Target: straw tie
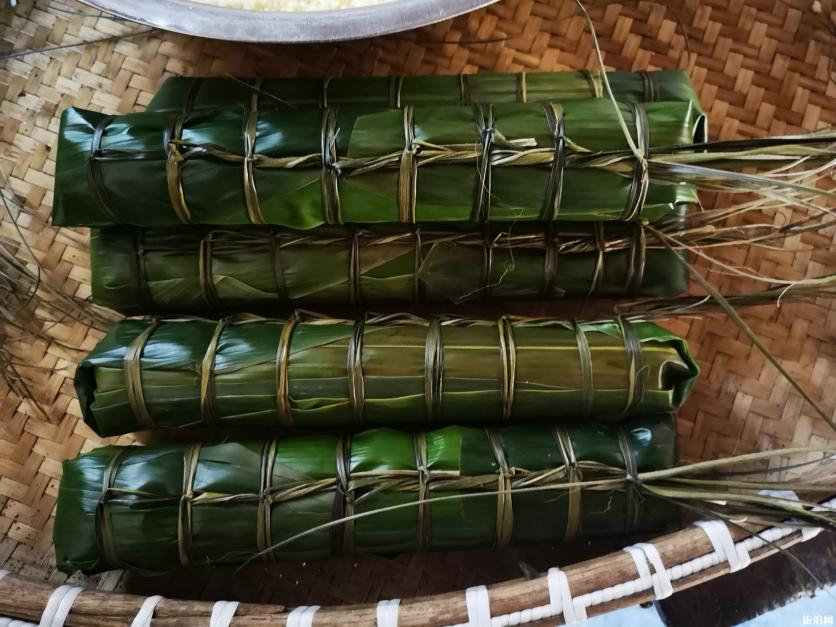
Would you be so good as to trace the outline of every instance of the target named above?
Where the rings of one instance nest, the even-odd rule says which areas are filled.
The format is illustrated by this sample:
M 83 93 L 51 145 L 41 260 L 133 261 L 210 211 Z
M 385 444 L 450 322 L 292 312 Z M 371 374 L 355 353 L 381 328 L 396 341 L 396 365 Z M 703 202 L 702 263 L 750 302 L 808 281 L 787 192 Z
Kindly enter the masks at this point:
M 218 425 L 219 419 L 216 404 L 215 381 L 215 364 L 220 338 L 229 321 L 223 319 L 217 322 L 201 364 L 200 397 L 201 421 L 205 424 Z
M 557 279 L 559 252 L 559 237 L 555 230 L 554 222 L 547 222 L 544 238 L 544 248 L 545 246 L 543 277 L 541 293 L 543 297 L 547 298 L 553 295 L 555 283 Z
M 501 397 L 501 418 L 506 421 L 511 420 L 516 384 L 516 371 L 517 357 L 516 346 L 513 329 L 513 322 L 506 315 L 497 322 L 499 332 Z
M 402 108 L 401 100 L 404 77 L 402 76 L 392 76 L 389 81 L 389 96 L 388 100 L 390 108 Z
M 266 224 L 260 205 L 256 187 L 254 169 L 254 163 L 256 151 L 257 128 L 259 116 L 258 107 L 258 93 L 263 79 L 257 79 L 254 85 L 254 89 L 251 99 L 249 108 L 245 111 L 243 128 L 244 144 L 243 175 L 243 185 L 245 205 L 249 222 L 253 224 Z
M 361 425 L 364 421 L 365 389 L 363 367 L 363 342 L 365 327 L 365 318 L 355 321 L 347 353 L 347 368 L 349 392 L 355 419 Z
M 430 547 L 430 526 L 431 518 L 430 509 L 431 505 L 427 500 L 430 496 L 430 473 L 427 458 L 427 441 L 425 432 L 413 433 L 413 445 L 415 453 L 417 477 L 418 481 L 418 522 L 417 549 L 422 550 Z
M 101 552 L 107 565 L 114 569 L 122 569 L 125 565 L 118 556 L 111 518 L 110 501 L 117 473 L 121 460 L 127 449 L 122 448 L 115 450 L 114 454 L 109 458 L 104 470 L 102 480 L 102 492 L 97 503 L 95 520 L 96 528 L 95 536 Z
M 495 546 L 507 546 L 511 540 L 514 525 L 512 495 L 512 472 L 508 465 L 500 435 L 494 430 L 486 429 L 486 433 L 494 454 L 498 467 L 497 509 L 496 516 L 496 531 Z
M 282 324 L 282 329 L 278 342 L 276 362 L 276 369 L 277 411 L 279 424 L 283 426 L 291 426 L 293 422 L 292 412 L 290 407 L 288 371 L 289 367 L 290 345 L 294 330 L 299 321 L 299 316 L 295 314 Z
M 108 127 L 113 121 L 113 116 L 106 116 L 100 120 L 94 131 L 91 141 L 87 173 L 91 189 L 98 204 L 116 224 L 122 221 L 114 208 L 108 189 L 104 182 L 101 167 L 102 150 L 101 146 Z
M 414 283 L 413 287 L 414 295 L 414 303 L 420 303 L 423 299 L 423 294 L 424 290 L 420 275 L 424 262 L 424 252 L 421 228 L 417 227 L 414 232 L 414 255 L 415 259 L 414 270 Z
M 339 168 L 336 141 L 337 126 L 336 121 L 336 109 L 326 106 L 323 116 L 322 129 L 322 197 L 325 221 L 327 224 L 336 225 L 342 224 L 340 195 L 339 194 Z
M 604 93 L 604 89 L 600 71 L 598 70 L 581 70 L 581 74 L 586 78 L 590 89 L 591 97 L 597 99 L 603 98 Z
M 278 440 L 274 439 L 265 444 L 261 455 L 260 486 L 258 498 L 257 529 L 257 549 L 260 554 L 268 552 L 273 545 L 272 538 L 272 482 L 278 448 Z M 268 556 L 275 558 L 272 552 Z
M 337 525 L 332 528 L 332 547 L 333 555 L 352 554 L 354 545 L 354 494 L 350 476 L 351 472 L 351 436 L 339 436 L 336 449 L 336 477 L 334 511 L 334 519 L 343 521 L 343 525 Z
M 414 109 L 410 104 L 402 108 L 405 146 L 401 157 L 398 184 L 398 197 L 399 217 L 400 223 L 412 224 L 416 223 L 417 173 L 418 167 L 416 157 L 418 150 L 415 141 L 414 116 Z
M 476 222 L 487 222 L 490 217 L 490 213 L 492 189 L 492 155 L 496 132 L 495 125 L 495 114 L 493 105 L 484 106 L 478 105 L 474 107 L 477 129 L 481 138 L 481 150 L 477 165 L 478 174 L 477 181 L 477 187 L 471 221 Z
M 636 162 L 627 203 L 621 217 L 622 221 L 632 221 L 639 218 L 643 209 L 650 184 L 648 159 L 650 150 L 650 134 L 649 123 L 645 107 L 641 104 L 633 104 L 632 109 L 636 135 L 635 148 L 635 154 Z
M 271 267 L 276 291 L 277 300 L 280 305 L 286 305 L 290 300 L 284 276 L 284 268 L 281 257 L 281 243 L 282 235 L 278 233 L 270 238 Z
M 625 521 L 625 533 L 631 533 L 638 525 L 638 519 L 641 505 L 640 482 L 635 454 L 630 442 L 630 435 L 623 427 L 619 427 L 617 432 L 620 451 L 625 465 L 626 474 L 625 479 L 626 506 Z
M 594 402 L 594 383 L 591 350 L 583 327 L 583 323 L 573 320 L 572 324 L 575 334 L 578 351 L 581 394 L 581 401 L 584 417 L 591 417 L 593 412 Z
M 131 342 L 126 351 L 123 360 L 123 370 L 124 382 L 129 404 L 133 415 L 136 419 L 140 428 L 144 430 L 151 430 L 157 427 L 156 423 L 151 415 L 145 400 L 142 379 L 141 358 L 149 339 L 159 326 L 159 320 L 151 323 Z
M 604 273 L 604 258 L 605 248 L 604 227 L 602 223 L 598 222 L 593 224 L 593 229 L 595 248 L 595 262 L 587 295 L 588 299 L 594 297 L 599 290 L 603 281 Z
M 360 231 L 354 231 L 352 235 L 348 240 L 350 244 L 349 255 L 349 299 L 352 306 L 357 307 L 362 301 L 361 278 L 362 278 L 360 260 L 360 253 L 361 249 L 360 242 Z
M 148 311 L 153 311 L 157 308 L 152 295 L 149 284 L 146 266 L 145 233 L 144 229 L 134 229 L 133 236 L 135 266 L 132 270 L 136 273 L 136 281 L 131 281 L 136 287 L 143 310 Z
M 647 386 L 649 372 L 646 366 L 640 337 L 634 325 L 623 316 L 619 316 L 617 320 L 621 329 L 624 342 L 625 355 L 628 364 L 627 375 L 627 386 L 626 405 L 621 415 L 625 417 L 632 415 L 643 402 Z
M 219 299 L 214 281 L 213 268 L 213 254 L 214 232 L 209 232 L 201 241 L 198 256 L 198 276 L 202 298 L 207 307 L 211 310 L 217 310 L 219 307 Z
M 435 317 L 429 322 L 425 343 L 425 384 L 424 388 L 427 414 L 427 422 L 432 422 L 441 414 L 441 401 L 443 378 L 443 350 L 441 326 L 440 318 Z
M 629 245 L 629 259 L 627 264 L 624 291 L 626 295 L 633 296 L 639 294 L 643 283 L 646 264 L 646 255 L 647 251 L 646 240 L 646 232 L 644 227 L 640 222 L 629 223 L 630 230 Z
M 183 468 L 183 486 L 178 511 L 178 552 L 180 564 L 185 568 L 190 568 L 192 564 L 191 556 L 192 542 L 192 514 L 194 494 L 194 484 L 201 447 L 200 443 L 187 445 L 184 449 Z
M 479 290 L 482 296 L 482 300 L 486 301 L 490 298 L 493 284 L 492 279 L 494 263 L 494 244 L 489 226 L 487 224 L 483 232 L 482 251 L 482 266 L 480 278 L 480 286 Z
M 172 206 L 179 220 L 184 224 L 189 224 L 191 220 L 191 213 L 186 201 L 182 178 L 182 168 L 185 157 L 180 150 L 180 146 L 183 142 L 182 134 L 188 114 L 184 113 L 176 116 L 170 129 L 166 130 L 164 141 L 166 146 L 166 178 L 169 197 Z
M 578 463 L 571 438 L 565 426 L 559 425 L 552 428 L 552 433 L 563 462 L 567 482 L 573 484 L 583 482 L 583 475 Z M 579 485 L 567 488 L 567 515 L 564 539 L 568 541 L 576 539 L 580 533 L 582 513 L 582 497 L 583 489 Z
M 546 117 L 554 142 L 554 153 L 543 206 L 539 220 L 550 222 L 558 218 L 562 199 L 566 154 L 566 144 L 564 114 L 564 109 L 560 104 L 548 103 L 544 106 Z

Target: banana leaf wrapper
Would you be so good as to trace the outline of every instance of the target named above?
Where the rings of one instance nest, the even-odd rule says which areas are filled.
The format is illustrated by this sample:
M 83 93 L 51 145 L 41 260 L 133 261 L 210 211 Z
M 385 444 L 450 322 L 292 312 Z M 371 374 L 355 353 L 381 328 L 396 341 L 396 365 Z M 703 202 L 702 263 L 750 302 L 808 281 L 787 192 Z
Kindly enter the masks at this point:
M 608 536 L 667 529 L 679 523 L 677 505 L 641 494 L 627 478 L 641 472 L 671 468 L 676 462 L 675 421 L 670 415 L 634 419 L 622 426 L 587 424 L 573 426 L 519 425 L 491 430 L 452 426 L 425 433 L 412 434 L 381 428 L 350 436 L 321 435 L 262 441 L 101 448 L 64 462 L 53 535 L 59 569 L 91 573 L 124 568 L 159 571 L 210 564 L 238 564 L 254 558 L 311 558 L 325 556 L 560 542 L 580 537 Z M 568 483 L 613 478 L 612 482 L 593 487 L 560 487 Z M 323 524 L 386 508 L 395 508 L 322 529 Z M 553 489 L 519 491 L 527 486 Z
M 252 110 L 237 108 L 187 113 L 137 113 L 118 117 L 72 108 L 64 112 L 59 134 L 53 223 L 59 226 L 101 226 L 121 224 L 150 227 L 180 224 L 236 225 L 267 224 L 304 230 L 324 225 L 437 222 L 659 220 L 678 206 L 697 202 L 693 186 L 651 182 L 647 162 L 636 160 L 631 176 L 591 164 L 591 155 L 630 149 L 611 101 L 585 100 L 556 104 L 504 104 L 470 107 L 433 105 L 388 109 L 356 107 Z M 646 154 L 655 147 L 690 144 L 705 119 L 690 101 L 618 105 L 635 142 Z
M 491 73 L 445 76 L 430 75 L 418 76 L 241 79 L 223 77 L 169 77 L 152 99 L 146 110 L 161 112 L 186 112 L 240 106 L 263 108 L 289 105 L 301 107 L 320 107 L 354 105 L 395 108 L 411 105 L 441 104 L 456 105 L 567 101 L 607 97 L 600 71 L 574 72 Z M 627 103 L 666 101 L 690 102 L 699 107 L 699 98 L 687 72 L 680 70 L 661 70 L 649 72 L 608 72 L 607 77 L 616 100 Z
M 323 227 L 310 232 L 288 232 L 269 227 L 210 228 L 197 226 L 147 230 L 134 227 L 107 227 L 91 232 L 92 295 L 95 302 L 129 315 L 148 314 L 245 312 L 345 304 L 357 306 L 384 303 L 459 302 L 531 298 L 616 298 L 625 296 L 672 297 L 688 288 L 688 269 L 676 260 L 677 253 L 648 246 L 643 227 L 638 224 L 562 223 L 560 227 L 517 225 L 511 230 L 466 231 L 405 229 L 352 230 L 339 227 Z
M 615 421 L 638 412 L 659 413 L 673 410 L 685 400 L 699 371 L 683 339 L 652 323 L 621 320 L 595 323 L 502 319 L 498 321 L 435 318 L 427 320 L 401 315 L 353 320 L 293 317 L 287 320 L 246 319 L 162 321 L 121 320 L 82 362 L 76 371 L 76 388 L 85 421 L 101 436 L 111 436 L 145 429 L 191 427 L 268 427 L 329 428 L 353 425 L 392 426 L 499 422 L 594 417 Z

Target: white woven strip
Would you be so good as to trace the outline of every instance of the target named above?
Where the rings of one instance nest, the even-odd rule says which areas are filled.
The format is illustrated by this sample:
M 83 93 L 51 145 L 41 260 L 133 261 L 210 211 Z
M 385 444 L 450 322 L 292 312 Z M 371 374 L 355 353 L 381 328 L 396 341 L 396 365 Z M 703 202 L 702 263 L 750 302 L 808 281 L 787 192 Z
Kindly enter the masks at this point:
M 213 606 L 209 623 L 209 627 L 229 627 L 240 603 L 232 601 L 218 601 Z
M 715 520 L 708 520 L 698 521 L 693 524 L 702 529 L 705 533 L 712 545 L 715 551 L 719 554 L 721 558 L 728 562 L 730 572 L 735 572 L 747 567 L 751 564 L 751 558 L 748 552 L 743 548 L 736 545 L 728 527 L 724 521 L 713 519 Z
M 311 627 L 314 616 L 321 606 L 316 605 L 314 606 L 300 606 L 291 611 L 287 618 L 286 625 L 288 627 Z
M 63 627 L 67 617 L 69 614 L 76 599 L 83 590 L 81 587 L 66 585 L 62 585 L 54 590 L 49 599 L 39 622 L 39 627 Z
M 131 623 L 131 627 L 151 627 L 151 622 L 157 606 L 163 598 L 162 596 L 156 595 L 145 598 L 137 614 Z
M 471 627 L 491 627 L 492 623 L 490 608 L 490 599 L 486 586 L 476 586 L 467 589 L 465 595 L 469 622 L 467 623 Z
M 378 603 L 376 610 L 376 627 L 397 627 L 398 625 L 400 599 L 392 599 L 390 600 L 383 600 Z
M 0 580 L 1 580 L 10 574 L 8 570 L 2 569 L 0 569 Z
M 646 555 L 642 550 L 634 546 L 628 546 L 623 549 L 623 551 L 629 554 L 632 558 L 639 576 L 639 581 L 642 589 L 648 589 L 653 587 L 653 581 Z
M 16 619 L 0 616 L 0 627 L 36 627 L 34 624 Z
M 663 563 L 657 548 L 652 543 L 637 543 L 634 546 L 641 550 L 654 569 L 652 577 L 655 599 L 660 600 L 670 597 L 673 593 L 673 588 L 671 580 L 666 568 Z
M 576 624 L 587 620 L 586 606 L 578 602 L 572 595 L 567 576 L 563 571 L 556 567 L 549 569 L 547 576 L 547 582 L 550 599 L 550 607 L 554 609 L 556 615 L 562 611 L 564 618 L 565 624 Z

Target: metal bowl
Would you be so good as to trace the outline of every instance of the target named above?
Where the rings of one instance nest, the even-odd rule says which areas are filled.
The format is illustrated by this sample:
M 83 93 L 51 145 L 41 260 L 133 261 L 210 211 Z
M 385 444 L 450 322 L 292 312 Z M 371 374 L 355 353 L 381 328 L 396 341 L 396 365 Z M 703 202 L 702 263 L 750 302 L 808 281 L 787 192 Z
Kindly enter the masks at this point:
M 493 3 L 498 0 L 391 0 L 378 5 L 328 11 L 290 12 L 242 10 L 211 6 L 185 0 L 143 0 L 139 2 L 127 2 L 123 0 L 81 0 L 86 4 L 123 18 L 168 30 L 191 35 L 227 40 L 251 42 L 298 43 L 335 41 L 377 36 L 419 27 L 447 19 Z

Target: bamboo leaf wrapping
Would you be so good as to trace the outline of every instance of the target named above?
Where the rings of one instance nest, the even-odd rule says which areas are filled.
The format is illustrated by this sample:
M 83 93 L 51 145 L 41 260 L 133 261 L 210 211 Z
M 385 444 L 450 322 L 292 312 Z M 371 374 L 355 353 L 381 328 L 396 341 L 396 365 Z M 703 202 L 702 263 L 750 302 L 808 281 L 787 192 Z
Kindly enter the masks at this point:
M 453 426 L 426 433 L 409 434 L 383 428 L 349 436 L 307 436 L 265 441 L 156 445 L 140 447 L 104 447 L 64 462 L 54 532 L 58 567 L 66 572 L 131 568 L 156 571 L 206 564 L 239 564 L 253 557 L 309 558 L 333 554 L 389 553 L 414 550 L 462 548 L 537 542 L 559 542 L 567 539 L 661 530 L 678 523 L 678 507 L 643 494 L 626 478 L 640 472 L 670 468 L 676 463 L 675 422 L 671 415 L 636 418 L 620 426 L 585 424 L 565 426 L 519 425 L 490 430 Z M 330 521 L 402 504 L 406 506 L 323 529 L 314 529 Z M 612 482 L 594 487 L 560 487 L 568 483 L 612 478 Z M 277 543 L 314 528 L 313 532 L 270 551 Z M 555 489 L 521 492 L 522 488 L 538 486 Z M 454 497 L 444 501 L 425 502 L 438 497 Z
M 266 227 L 216 229 L 193 227 L 142 230 L 135 227 L 113 227 L 94 230 L 91 237 L 93 301 L 127 314 L 270 311 L 282 307 L 310 307 L 350 303 L 357 306 L 383 302 L 453 302 L 523 298 L 652 296 L 671 297 L 688 289 L 687 269 L 667 250 L 649 246 L 641 225 L 562 224 L 559 229 L 519 225 L 509 230 L 494 229 L 481 233 L 471 231 L 379 229 L 373 231 L 323 227 L 312 233 L 287 232 Z
M 594 417 L 613 420 L 637 413 L 668 412 L 683 403 L 699 371 L 683 339 L 653 324 L 623 320 L 595 323 L 502 319 L 495 322 L 436 318 L 430 321 L 403 316 L 387 316 L 353 321 L 323 319 L 188 321 L 155 322 L 132 320 L 120 321 L 76 369 L 76 388 L 85 420 L 99 435 L 116 435 L 143 429 L 195 426 L 330 427 L 361 424 L 391 426 L 461 423 L 470 419 L 478 423 Z
M 234 106 L 255 106 L 259 109 L 285 105 L 316 107 L 359 105 L 374 107 L 399 108 L 409 105 L 444 104 L 467 105 L 475 103 L 536 102 L 563 101 L 605 97 L 603 78 L 599 71 L 575 72 L 487 73 L 453 76 L 415 76 L 251 79 L 176 77 L 169 77 L 149 103 L 147 110 L 172 112 L 216 109 Z M 681 70 L 662 70 L 650 72 L 608 72 L 607 77 L 616 99 L 626 103 L 662 101 L 684 101 L 699 106 L 699 99 L 687 73 Z
M 57 161 L 53 223 L 60 226 L 99 226 L 117 224 L 164 226 L 187 223 L 220 225 L 267 224 L 305 230 L 328 224 L 526 221 L 658 220 L 680 206 L 697 202 L 694 187 L 651 182 L 646 160 L 632 158 L 612 102 L 602 99 L 543 104 L 476 105 L 472 107 L 429 105 L 390 109 L 355 107 L 246 109 L 242 107 L 184 114 L 150 112 L 117 117 L 71 108 L 62 115 Z M 690 101 L 619 105 L 638 148 L 646 153 L 655 147 L 689 144 L 704 123 L 703 114 Z M 599 160 L 591 167 L 590 155 L 621 150 L 618 167 L 633 159 L 629 174 L 611 170 Z

